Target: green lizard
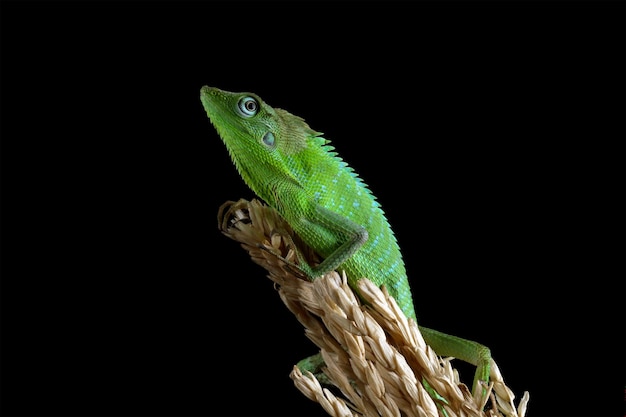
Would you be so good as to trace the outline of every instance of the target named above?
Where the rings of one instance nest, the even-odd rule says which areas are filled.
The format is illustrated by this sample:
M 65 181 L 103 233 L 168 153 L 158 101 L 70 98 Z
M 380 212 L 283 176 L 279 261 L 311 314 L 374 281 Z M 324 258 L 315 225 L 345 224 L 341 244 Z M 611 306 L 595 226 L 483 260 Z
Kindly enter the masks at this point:
M 407 317 L 416 319 L 409 283 L 399 246 L 381 207 L 366 185 L 356 174 L 334 151 L 322 134 L 311 129 L 303 119 L 278 108 L 272 108 L 253 93 L 232 93 L 204 85 L 199 96 L 209 118 L 223 141 L 240 175 L 253 192 L 281 214 L 299 237 L 322 257 L 323 261 L 315 267 L 301 262 L 299 267 L 311 280 L 337 269 L 345 270 L 350 286 L 355 290 L 357 280 L 365 276 L 378 285 L 385 285 Z M 473 390 L 479 389 L 479 381 L 488 384 L 491 358 L 489 349 L 475 342 L 449 335 L 419 326 L 420 330 L 426 342 L 441 356 L 452 356 L 476 366 Z

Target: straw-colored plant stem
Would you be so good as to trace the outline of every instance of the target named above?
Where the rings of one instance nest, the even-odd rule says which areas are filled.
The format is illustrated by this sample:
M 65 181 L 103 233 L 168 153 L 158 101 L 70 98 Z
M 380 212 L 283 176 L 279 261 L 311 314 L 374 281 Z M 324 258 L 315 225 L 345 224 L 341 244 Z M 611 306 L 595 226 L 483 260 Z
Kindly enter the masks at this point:
M 326 365 L 324 372 L 335 389 L 324 388 L 312 373 L 303 374 L 296 365 L 290 375 L 298 389 L 310 399 L 319 403 L 330 416 L 487 416 L 524 417 L 529 396 L 526 391 L 516 409 L 513 404 L 514 395 L 505 384 L 497 366 L 492 359 L 489 392 L 485 404 L 472 397 L 470 390 L 459 379 L 458 373 L 452 366 L 450 358 L 440 358 L 425 343 L 415 322 L 407 318 L 384 288 L 380 289 L 366 279 L 359 280 L 360 300 L 348 285 L 345 277 L 335 271 L 315 281 L 308 281 L 301 272 L 283 261 L 298 264 L 292 245 L 296 245 L 310 263 L 319 261 L 315 254 L 301 242 L 275 210 L 256 201 L 226 202 L 218 212 L 218 225 L 224 234 L 242 244 L 254 261 L 268 270 L 270 279 L 277 284 L 279 295 L 289 309 L 305 327 L 305 333 L 319 348 Z M 445 400 L 435 401 L 425 388 L 423 381 Z

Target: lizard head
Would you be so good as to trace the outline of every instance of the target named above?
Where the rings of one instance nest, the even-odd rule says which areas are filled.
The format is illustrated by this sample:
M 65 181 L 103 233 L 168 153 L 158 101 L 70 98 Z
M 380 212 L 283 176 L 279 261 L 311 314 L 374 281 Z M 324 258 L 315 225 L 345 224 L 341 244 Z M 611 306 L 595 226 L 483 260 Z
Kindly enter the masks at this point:
M 303 167 L 297 167 L 301 162 L 297 155 L 311 144 L 311 140 L 322 134 L 310 129 L 302 118 L 293 115 L 284 110 L 270 107 L 259 97 L 252 93 L 234 93 L 207 86 L 201 88 L 200 98 L 208 117 L 226 146 L 235 166 L 246 183 L 257 195 L 269 203 L 273 201 L 273 184 L 298 182 L 294 173 Z

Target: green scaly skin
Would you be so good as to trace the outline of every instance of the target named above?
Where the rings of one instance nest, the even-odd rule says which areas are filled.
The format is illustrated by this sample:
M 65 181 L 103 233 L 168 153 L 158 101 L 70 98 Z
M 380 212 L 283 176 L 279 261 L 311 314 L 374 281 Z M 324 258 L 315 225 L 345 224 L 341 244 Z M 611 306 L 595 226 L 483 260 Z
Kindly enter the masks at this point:
M 312 129 L 302 119 L 283 110 L 269 106 L 253 93 L 232 93 L 204 85 L 201 90 L 200 98 L 209 118 L 225 145 L 240 175 L 253 192 L 281 214 L 303 241 L 324 258 L 319 265 L 312 267 L 305 263 L 299 266 L 311 280 L 334 270 L 345 270 L 350 286 L 355 290 L 357 280 L 365 276 L 378 285 L 385 285 L 407 317 L 416 319 L 410 288 L 399 246 L 381 207 L 367 187 L 356 174 L 334 151 L 328 140 Z M 441 356 L 452 356 L 477 366 L 474 382 L 474 391 L 478 381 L 488 383 L 491 357 L 489 349 L 475 342 L 420 327 L 424 340 Z

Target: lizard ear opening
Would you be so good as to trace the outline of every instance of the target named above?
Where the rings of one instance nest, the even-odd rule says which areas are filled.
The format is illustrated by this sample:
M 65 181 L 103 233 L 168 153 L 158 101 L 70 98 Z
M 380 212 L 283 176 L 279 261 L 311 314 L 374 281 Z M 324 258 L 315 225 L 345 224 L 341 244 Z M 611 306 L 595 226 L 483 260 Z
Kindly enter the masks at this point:
M 268 131 L 263 135 L 262 140 L 263 144 L 269 148 L 271 149 L 275 148 L 276 143 L 274 134 L 270 131 Z
M 282 109 L 277 108 L 275 109 L 281 135 L 281 149 L 288 154 L 297 152 L 306 148 L 308 138 L 321 135 L 321 133 L 315 131 L 309 127 L 307 123 L 303 119 L 288 112 Z

